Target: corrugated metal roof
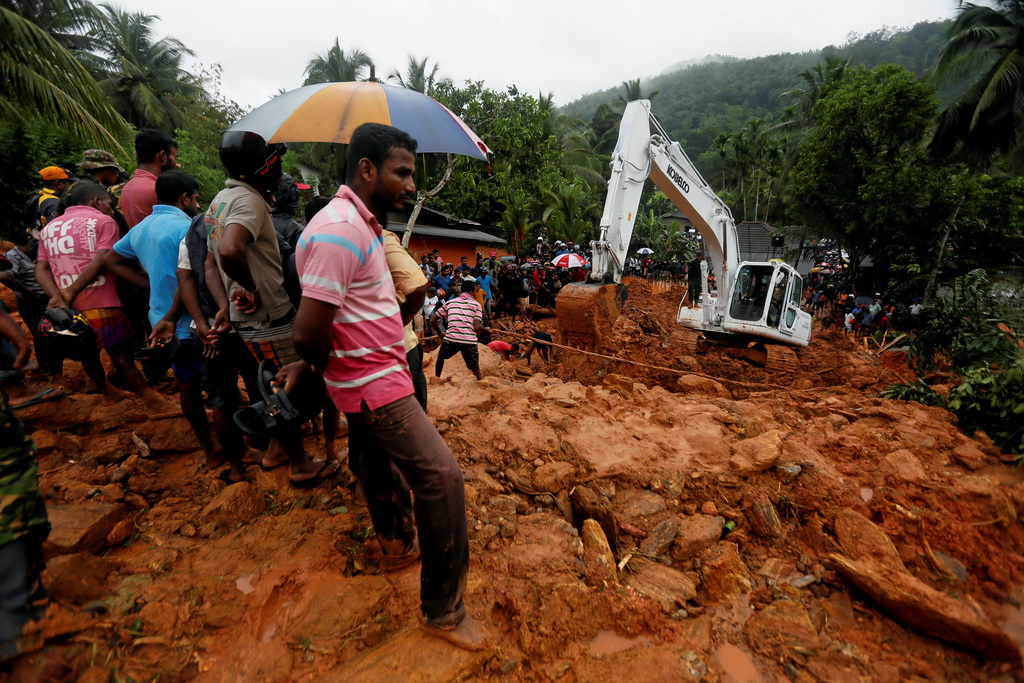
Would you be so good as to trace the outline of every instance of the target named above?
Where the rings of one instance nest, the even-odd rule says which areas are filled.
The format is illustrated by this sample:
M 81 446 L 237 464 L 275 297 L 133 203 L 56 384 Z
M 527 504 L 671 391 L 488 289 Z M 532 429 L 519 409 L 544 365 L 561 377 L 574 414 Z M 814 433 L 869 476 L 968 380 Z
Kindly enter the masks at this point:
M 485 244 L 507 244 L 506 240 L 478 230 L 449 228 L 415 225 L 413 233 L 428 236 L 465 240 Z M 406 224 L 388 224 L 387 229 L 399 234 L 405 233 Z

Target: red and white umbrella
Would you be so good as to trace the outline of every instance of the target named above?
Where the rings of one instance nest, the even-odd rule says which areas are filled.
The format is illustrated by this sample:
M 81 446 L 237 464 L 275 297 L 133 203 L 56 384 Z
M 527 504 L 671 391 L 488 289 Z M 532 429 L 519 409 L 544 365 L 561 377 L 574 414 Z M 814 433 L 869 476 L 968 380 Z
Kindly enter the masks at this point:
M 555 258 L 552 262 L 554 266 L 566 268 L 585 267 L 586 263 L 582 257 L 573 253 L 564 253 Z

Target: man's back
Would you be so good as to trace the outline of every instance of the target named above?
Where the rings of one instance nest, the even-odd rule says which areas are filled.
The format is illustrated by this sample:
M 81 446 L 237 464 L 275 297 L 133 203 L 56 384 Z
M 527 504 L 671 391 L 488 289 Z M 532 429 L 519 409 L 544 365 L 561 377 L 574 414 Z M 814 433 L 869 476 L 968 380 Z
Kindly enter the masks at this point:
M 477 338 L 474 321 L 478 322 L 482 321 L 482 307 L 475 299 L 473 294 L 463 293 L 445 303 L 441 313 L 447 324 L 445 335 L 445 341 L 476 344 Z
M 118 238 L 117 225 L 113 218 L 92 207 L 83 205 L 71 207 L 60 217 L 50 222 L 40 234 L 39 260 L 48 262 L 53 273 L 57 286 L 61 289 L 68 288 L 90 263 L 99 251 L 111 249 Z M 106 270 L 88 285 L 70 304 L 80 310 L 121 306 L 114 279 Z

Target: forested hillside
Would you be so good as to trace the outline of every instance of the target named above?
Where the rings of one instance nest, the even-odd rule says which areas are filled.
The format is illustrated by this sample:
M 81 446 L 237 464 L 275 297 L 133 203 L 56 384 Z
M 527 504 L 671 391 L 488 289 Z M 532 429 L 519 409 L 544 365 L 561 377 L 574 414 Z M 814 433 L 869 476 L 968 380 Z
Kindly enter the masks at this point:
M 658 93 L 653 101 L 654 112 L 670 135 L 681 143 L 703 172 L 711 179 L 720 165 L 719 154 L 711 148 L 719 133 L 742 130 L 751 119 L 777 120 L 792 102 L 781 96 L 784 91 L 799 86 L 799 74 L 832 57 L 838 57 L 873 68 L 883 63 L 895 63 L 922 77 L 933 69 L 951 23 L 950 21 L 922 22 L 907 30 L 882 29 L 863 36 L 856 36 L 841 46 L 829 45 L 816 52 L 787 53 L 729 62 L 723 62 L 694 66 L 642 81 L 642 94 Z M 612 104 L 624 92 L 620 83 L 606 90 L 587 95 L 560 108 L 563 114 L 590 122 L 602 104 Z M 943 107 L 957 95 L 958 86 L 950 86 L 937 93 Z

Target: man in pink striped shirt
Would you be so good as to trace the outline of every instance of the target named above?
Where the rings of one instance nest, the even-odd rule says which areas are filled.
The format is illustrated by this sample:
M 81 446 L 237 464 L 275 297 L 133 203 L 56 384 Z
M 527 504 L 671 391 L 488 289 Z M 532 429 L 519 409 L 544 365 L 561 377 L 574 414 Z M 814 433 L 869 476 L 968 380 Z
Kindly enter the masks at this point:
M 405 356 L 403 322 L 385 257 L 380 222 L 391 208 L 401 208 L 414 193 L 415 141 L 401 130 L 379 124 L 363 124 L 352 135 L 348 149 L 346 184 L 306 227 L 296 249 L 296 263 L 303 294 L 292 332 L 297 353 L 314 372 L 322 372 L 331 398 L 348 420 L 350 456 L 356 469 L 384 555 L 383 568 L 399 568 L 415 560 L 415 531 L 418 535 L 421 555 L 421 627 L 428 633 L 466 649 L 479 650 L 487 645 L 481 625 L 467 613 L 463 602 L 469 558 L 463 478 L 457 462 L 413 395 L 413 387 Z

